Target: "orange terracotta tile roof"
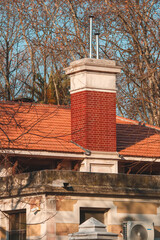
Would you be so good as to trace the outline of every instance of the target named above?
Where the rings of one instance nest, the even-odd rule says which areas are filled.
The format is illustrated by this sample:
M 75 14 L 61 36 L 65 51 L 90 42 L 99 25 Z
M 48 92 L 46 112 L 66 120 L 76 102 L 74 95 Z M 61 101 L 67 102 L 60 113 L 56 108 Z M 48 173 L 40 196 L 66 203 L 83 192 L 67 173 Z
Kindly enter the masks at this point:
M 132 120 L 120 117 L 117 116 L 117 151 L 122 155 L 126 156 L 147 157 L 160 158 L 160 128 L 152 126 L 153 125 L 143 124 L 137 121 Z
M 1 144 L 0 148 L 11 149 L 35 150 L 44 151 L 78 153 L 80 153 L 84 151 L 75 145 L 76 144 L 71 143 L 71 130 L 70 109 L 68 108 L 51 105 L 40 104 L 22 103 L 16 103 L 12 102 L 10 103 L 2 102 L 0 105 L 0 138 Z
M 7 102 L 0 102 L 0 148 L 5 149 L 31 150 L 72 153 L 84 153 L 82 149 L 71 142 L 71 124 L 70 109 L 66 107 L 61 107 L 53 105 Z M 117 151 L 122 155 L 127 156 L 150 157 L 160 157 L 160 128 L 152 126 L 139 124 L 139 122 L 117 116 Z

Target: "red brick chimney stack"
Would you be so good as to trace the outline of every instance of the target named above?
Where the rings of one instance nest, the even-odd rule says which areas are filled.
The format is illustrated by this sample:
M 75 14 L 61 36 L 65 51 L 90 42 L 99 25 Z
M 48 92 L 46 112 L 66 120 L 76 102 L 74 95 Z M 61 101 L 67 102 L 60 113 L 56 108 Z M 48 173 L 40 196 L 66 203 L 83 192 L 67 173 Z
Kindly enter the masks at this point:
M 66 74 L 70 75 L 71 85 L 71 124 L 72 140 L 80 145 L 85 148 L 93 151 L 110 152 L 116 152 L 116 74 L 120 72 L 120 67 L 116 66 L 115 61 L 107 60 L 93 59 L 89 59 L 87 58 L 72 62 L 66 70 Z

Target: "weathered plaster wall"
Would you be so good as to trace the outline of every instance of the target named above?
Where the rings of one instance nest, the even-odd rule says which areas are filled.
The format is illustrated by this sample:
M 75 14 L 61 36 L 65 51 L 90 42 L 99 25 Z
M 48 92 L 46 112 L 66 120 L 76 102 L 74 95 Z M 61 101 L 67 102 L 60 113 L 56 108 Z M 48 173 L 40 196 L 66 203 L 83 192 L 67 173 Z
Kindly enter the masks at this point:
M 0 239 L 3 240 L 9 239 L 9 234 L 8 236 L 9 228 L 9 220 L 8 215 L 11 211 L 20 210 L 25 210 L 26 212 L 26 231 L 27 239 L 37 239 L 41 238 L 41 239 L 45 240 L 46 230 L 46 220 L 45 222 L 46 214 L 46 209 L 45 196 L 43 195 L 35 195 L 37 196 L 23 197 L 18 197 L 5 199 L 1 199 L 0 202 L 0 231 Z
M 160 239 L 160 202 L 155 200 L 129 199 L 128 198 L 122 199 L 112 198 L 108 198 L 100 197 L 102 198 L 94 197 L 91 198 L 89 197 L 66 196 L 62 197 L 57 197 L 56 205 L 57 213 L 55 217 L 57 240 L 67 240 L 67 234 L 78 231 L 78 227 L 80 220 L 80 207 L 97 208 L 103 208 L 108 209 L 107 214 L 105 214 L 105 222 L 104 222 L 107 226 L 107 231 L 119 234 L 119 239 L 123 239 L 121 234 L 122 230 L 122 223 L 129 220 L 131 221 L 154 222 L 155 230 L 155 239 Z
M 105 216 L 105 223 L 109 232 L 110 231 L 119 234 L 119 238 L 121 239 L 122 222 L 127 220 L 140 221 L 149 221 L 154 222 L 155 228 L 155 238 L 156 240 L 160 239 L 160 176 L 140 176 L 134 175 L 89 173 L 66 171 L 56 171 L 48 170 L 32 173 L 15 175 L 15 176 L 3 178 L 0 179 L 0 188 L 1 192 L 0 197 L 0 211 L 9 211 L 17 209 L 26 209 L 27 221 L 27 238 L 28 240 L 41 238 L 43 240 L 68 240 L 67 234 L 78 231 L 78 227 L 80 220 L 80 207 L 104 208 L 108 210 Z M 8 220 L 2 212 L 0 214 L 0 225 L 1 229 L 0 234 L 0 239 L 6 240 L 8 229 Z M 38 206 L 39 210 L 36 214 L 33 209 Z M 68 185 L 65 189 L 63 182 L 68 183 Z

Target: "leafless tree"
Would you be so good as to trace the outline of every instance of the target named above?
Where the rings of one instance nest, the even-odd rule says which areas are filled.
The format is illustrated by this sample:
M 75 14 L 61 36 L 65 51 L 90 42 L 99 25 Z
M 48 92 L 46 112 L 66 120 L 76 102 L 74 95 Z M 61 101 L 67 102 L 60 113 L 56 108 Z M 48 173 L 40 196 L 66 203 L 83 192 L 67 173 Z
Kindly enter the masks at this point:
M 109 31 L 107 28 L 105 32 L 109 32 L 107 36 L 107 40 L 111 47 L 112 51 L 123 67 L 123 71 L 118 83 L 118 107 L 119 111 L 123 116 L 127 116 L 133 119 L 137 119 L 154 125 L 160 126 L 160 75 L 159 62 L 160 58 L 159 43 L 159 36 L 160 30 L 159 23 L 160 17 L 159 13 L 160 5 L 159 1 L 150 0 L 146 1 L 141 0 L 137 1 L 136 0 L 132 1 L 128 0 L 129 1 L 106 1 L 110 14 L 109 21 Z M 108 53 L 103 49 L 105 54 Z
M 94 31 L 100 31 L 100 57 L 105 58 L 114 59 L 118 61 L 123 68 L 118 80 L 117 108 L 120 115 L 159 126 L 160 124 L 160 100 L 159 43 L 159 35 L 160 5 L 159 1 L 147 0 L 130 0 L 126 1 L 100 0 L 95 1 L 91 0 L 86 1 L 82 0 L 53 0 L 33 0 L 24 2 L 18 1 L 1 3 L 3 11 L 1 14 L 2 21 L 1 32 L 2 30 L 1 45 L 2 52 L 1 57 L 1 67 L 0 76 L 3 81 L 1 81 L 1 93 L 4 99 L 13 99 L 19 95 L 31 97 L 34 100 L 39 101 L 36 95 L 38 77 L 41 76 L 43 84 L 41 85 L 43 94 L 41 101 L 47 103 L 47 92 L 50 76 L 62 71 L 64 67 L 68 66 L 69 62 L 79 58 L 88 57 L 89 41 L 89 14 L 94 15 Z M 60 88 L 54 83 L 55 99 L 54 103 L 60 103 L 59 99 L 59 92 Z M 25 83 L 26 93 L 22 90 Z M 93 57 L 95 53 L 95 49 L 93 47 Z M 18 43 L 18 52 L 16 49 Z
M 17 11 L 12 1 L 1 1 L 0 6 L 1 10 L 0 17 L 0 69 L 0 98 L 7 100 L 12 100 L 21 93 L 23 92 L 23 88 L 24 86 L 23 82 L 26 77 L 24 73 L 24 68 L 25 68 L 24 64 L 27 60 L 25 49 L 21 46 L 22 38 L 22 34 L 20 22 L 18 18 Z

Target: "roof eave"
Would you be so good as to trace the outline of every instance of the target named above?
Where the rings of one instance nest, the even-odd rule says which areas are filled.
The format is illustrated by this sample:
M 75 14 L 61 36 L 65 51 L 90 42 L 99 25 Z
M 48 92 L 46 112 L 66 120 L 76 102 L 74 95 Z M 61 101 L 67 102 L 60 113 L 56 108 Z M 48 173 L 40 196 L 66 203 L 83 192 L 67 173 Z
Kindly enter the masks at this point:
M 11 156 L 26 156 L 40 157 L 57 158 L 70 158 L 76 160 L 83 160 L 85 158 L 85 154 L 82 152 L 56 152 L 42 151 L 26 150 L 9 149 L 0 149 L 0 154 L 7 154 Z

